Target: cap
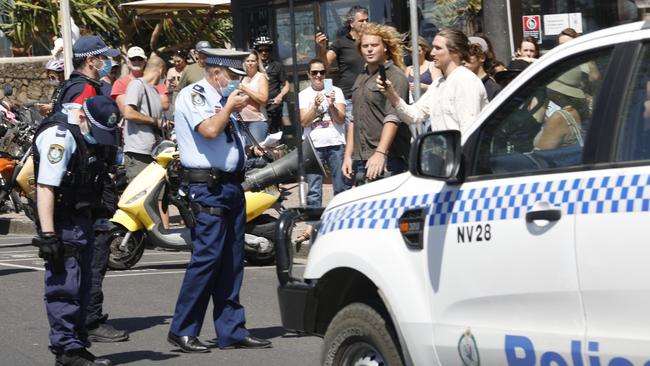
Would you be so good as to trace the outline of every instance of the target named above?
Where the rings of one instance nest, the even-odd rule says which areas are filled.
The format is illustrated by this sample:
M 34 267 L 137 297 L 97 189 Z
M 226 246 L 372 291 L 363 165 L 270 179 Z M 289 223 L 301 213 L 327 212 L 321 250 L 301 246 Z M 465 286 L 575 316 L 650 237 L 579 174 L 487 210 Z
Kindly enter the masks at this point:
M 95 96 L 85 100 L 83 104 L 83 110 L 90 126 L 90 131 L 98 144 L 107 145 L 117 145 L 118 141 L 117 127 L 120 119 L 120 113 L 116 104 L 113 99 L 107 96 Z
M 240 75 L 246 75 L 246 73 L 243 69 L 243 61 L 250 53 L 236 50 L 216 48 L 205 48 L 200 51 L 206 55 L 206 66 L 217 66 L 228 67 L 233 72 Z
M 271 46 L 275 43 L 274 42 L 271 38 L 265 35 L 261 35 L 256 38 L 253 43 L 254 48 L 258 48 L 262 46 Z
M 471 36 L 473 37 L 468 37 L 468 38 L 470 45 L 473 44 L 478 44 L 481 48 L 484 53 L 488 51 L 489 49 L 487 43 L 483 38 L 475 36 Z
M 132 58 L 136 57 L 140 57 L 146 60 L 147 58 L 146 54 L 142 48 L 135 46 L 130 48 L 129 48 L 127 52 L 127 58 L 131 59 Z
M 206 48 L 212 48 L 212 47 L 209 41 L 203 40 L 202 41 L 198 41 L 195 45 L 195 50 L 199 51 Z
M 562 74 L 558 78 L 547 85 L 547 88 L 570 97 L 582 99 L 586 97 L 582 87 L 583 87 L 582 82 L 584 73 L 579 67 L 575 67 Z
M 82 36 L 74 43 L 73 48 L 73 54 L 76 58 L 100 55 L 103 55 L 109 57 L 115 57 L 119 56 L 120 52 L 116 49 L 112 49 L 108 47 L 100 37 L 92 35 L 93 36 Z

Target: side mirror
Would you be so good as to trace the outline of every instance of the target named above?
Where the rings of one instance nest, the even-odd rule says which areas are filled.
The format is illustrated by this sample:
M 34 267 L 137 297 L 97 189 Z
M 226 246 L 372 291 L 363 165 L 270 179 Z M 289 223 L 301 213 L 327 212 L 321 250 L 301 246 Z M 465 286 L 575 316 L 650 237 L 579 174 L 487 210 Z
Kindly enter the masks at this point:
M 435 178 L 442 179 L 448 181 L 454 181 L 457 177 L 459 171 L 461 159 L 461 144 L 460 146 L 461 135 L 459 131 L 453 130 L 447 130 L 424 134 L 419 136 L 412 146 L 410 156 L 409 169 L 412 175 L 420 177 Z
M 6 96 L 11 96 L 13 93 L 13 89 L 12 85 L 7 83 L 8 84 L 5 84 L 3 88 L 5 97 Z

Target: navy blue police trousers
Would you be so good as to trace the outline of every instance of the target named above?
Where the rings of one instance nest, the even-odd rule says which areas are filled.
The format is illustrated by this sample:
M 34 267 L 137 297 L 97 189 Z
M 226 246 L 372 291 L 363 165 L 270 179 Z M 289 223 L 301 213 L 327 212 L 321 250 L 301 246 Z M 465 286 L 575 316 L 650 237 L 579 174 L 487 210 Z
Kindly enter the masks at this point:
M 203 212 L 196 215 L 196 226 L 191 230 L 192 244 L 192 253 L 179 294 L 170 330 L 174 334 L 180 336 L 199 336 L 209 300 L 213 301 L 213 320 L 218 339 L 218 347 L 223 348 L 242 340 L 250 334 L 245 327 L 245 311 L 239 300 L 239 294 L 243 279 L 244 261 L 244 239 L 246 218 L 244 193 L 240 184 L 235 182 L 223 182 L 208 188 L 207 184 L 189 184 L 190 201 L 206 207 L 219 207 L 227 210 L 223 217 Z
M 61 273 L 52 273 L 50 263 L 45 262 L 45 305 L 50 327 L 49 339 L 50 343 L 50 349 L 53 353 L 58 354 L 76 349 L 84 348 L 88 346 L 85 322 L 85 310 L 89 300 L 91 281 L 91 267 L 94 237 L 91 218 L 78 215 L 67 215 L 55 221 L 55 231 L 65 245 L 73 246 L 78 249 L 78 257 L 71 256 L 65 259 L 65 271 Z

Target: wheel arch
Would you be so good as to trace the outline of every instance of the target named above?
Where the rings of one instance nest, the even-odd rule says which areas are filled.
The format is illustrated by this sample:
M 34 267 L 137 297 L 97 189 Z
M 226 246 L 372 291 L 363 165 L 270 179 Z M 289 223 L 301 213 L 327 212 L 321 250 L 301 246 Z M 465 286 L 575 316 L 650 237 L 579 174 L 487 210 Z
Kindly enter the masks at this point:
M 316 295 L 318 299 L 318 307 L 315 315 L 314 332 L 319 335 L 324 335 L 332 320 L 337 313 L 346 306 L 356 302 L 360 302 L 371 306 L 383 316 L 387 323 L 404 362 L 408 365 L 413 365 L 403 337 L 394 317 L 394 313 L 390 309 L 390 304 L 377 285 L 365 275 L 357 270 L 347 267 L 339 267 L 330 271 L 320 278 L 316 286 Z

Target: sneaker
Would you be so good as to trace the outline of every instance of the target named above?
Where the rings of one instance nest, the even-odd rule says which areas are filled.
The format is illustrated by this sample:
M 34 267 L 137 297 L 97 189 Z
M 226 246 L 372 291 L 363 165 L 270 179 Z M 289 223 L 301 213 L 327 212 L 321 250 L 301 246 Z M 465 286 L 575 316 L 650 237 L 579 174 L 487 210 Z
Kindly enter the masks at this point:
M 129 339 L 129 335 L 126 331 L 122 330 L 117 330 L 112 326 L 108 324 L 104 323 L 100 323 L 98 326 L 92 329 L 88 329 L 88 340 L 92 342 L 101 342 L 108 343 L 125 341 Z
M 99 359 L 85 349 L 81 349 L 79 350 L 69 351 L 62 354 L 56 356 L 56 361 L 55 366 L 112 366 L 112 362 L 107 359 Z

